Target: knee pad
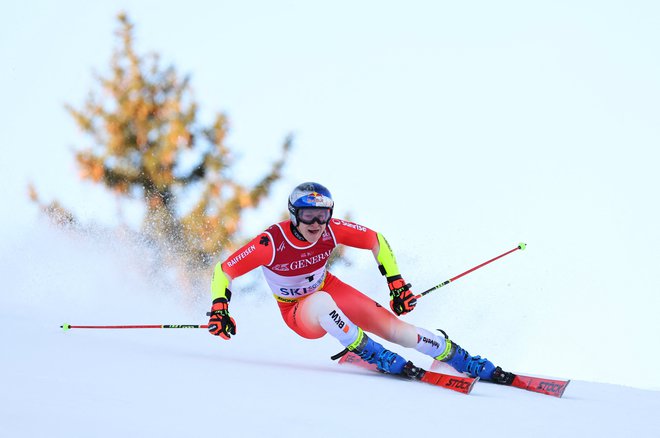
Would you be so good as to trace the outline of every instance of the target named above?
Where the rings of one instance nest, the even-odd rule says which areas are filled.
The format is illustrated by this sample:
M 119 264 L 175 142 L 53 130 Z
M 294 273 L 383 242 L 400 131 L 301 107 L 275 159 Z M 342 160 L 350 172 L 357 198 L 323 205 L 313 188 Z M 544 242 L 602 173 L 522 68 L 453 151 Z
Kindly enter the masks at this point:
M 317 291 L 305 299 L 303 303 L 306 312 L 311 312 L 317 315 L 328 313 L 333 309 L 338 307 L 333 299 L 327 292 L 323 291 Z

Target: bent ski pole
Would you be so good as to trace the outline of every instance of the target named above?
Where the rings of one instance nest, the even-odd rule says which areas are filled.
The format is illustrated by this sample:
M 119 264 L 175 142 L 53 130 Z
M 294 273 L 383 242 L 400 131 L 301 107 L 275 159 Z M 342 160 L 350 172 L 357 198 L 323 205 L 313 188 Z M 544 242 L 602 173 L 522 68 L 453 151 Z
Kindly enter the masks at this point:
M 452 282 L 482 267 L 509 254 L 518 250 L 523 250 L 527 247 L 525 243 L 520 243 L 518 246 L 498 256 L 487 261 L 464 272 L 431 288 L 415 296 L 416 300 L 423 296 Z
M 193 329 L 204 328 L 208 329 L 208 324 L 200 325 L 187 324 L 183 325 L 170 324 L 156 325 L 92 325 L 88 326 L 84 325 L 76 325 L 64 324 L 59 327 L 65 331 L 72 329 L 178 329 L 191 328 Z

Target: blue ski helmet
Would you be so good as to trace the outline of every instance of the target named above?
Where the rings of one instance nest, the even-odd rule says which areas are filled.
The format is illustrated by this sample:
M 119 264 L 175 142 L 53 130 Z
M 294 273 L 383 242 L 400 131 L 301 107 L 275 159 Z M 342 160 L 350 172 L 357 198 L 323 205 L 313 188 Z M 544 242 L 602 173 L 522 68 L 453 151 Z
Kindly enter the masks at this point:
M 297 186 L 292 192 L 289 197 L 288 204 L 288 208 L 293 225 L 297 226 L 299 222 L 299 209 L 304 208 L 322 208 L 329 209 L 330 213 L 325 223 L 329 222 L 332 215 L 334 204 L 331 194 L 328 189 L 319 183 L 311 182 L 306 182 Z

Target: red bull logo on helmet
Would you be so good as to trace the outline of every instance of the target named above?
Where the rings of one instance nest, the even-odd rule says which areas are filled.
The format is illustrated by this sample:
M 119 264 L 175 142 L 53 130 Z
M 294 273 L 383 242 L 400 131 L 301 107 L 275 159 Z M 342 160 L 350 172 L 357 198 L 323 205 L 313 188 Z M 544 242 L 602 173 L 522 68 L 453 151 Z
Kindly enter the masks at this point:
M 323 195 L 317 192 L 311 192 L 306 196 L 305 203 L 319 207 L 327 207 L 329 204 L 329 200 Z

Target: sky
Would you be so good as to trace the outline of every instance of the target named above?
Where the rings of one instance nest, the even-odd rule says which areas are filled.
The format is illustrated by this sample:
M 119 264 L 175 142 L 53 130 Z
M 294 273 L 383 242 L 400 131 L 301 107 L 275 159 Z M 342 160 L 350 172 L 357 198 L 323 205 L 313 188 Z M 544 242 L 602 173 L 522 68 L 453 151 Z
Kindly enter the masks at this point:
M 291 189 L 301 181 L 315 180 L 329 187 L 335 197 L 337 217 L 349 214 L 356 221 L 383 233 L 394 248 L 404 277 L 420 292 L 525 241 L 529 247 L 425 297 L 413 316 L 473 345 L 483 346 L 523 369 L 579 379 L 659 389 L 660 379 L 652 365 L 660 361 L 657 349 L 660 246 L 660 207 L 657 201 L 660 118 L 660 5 L 650 1 L 466 2 L 248 2 L 171 2 L 137 1 L 61 2 L 34 1 L 4 5 L 0 35 L 0 121 L 0 175 L 2 276 L 15 276 L 7 267 L 17 247 L 33 246 L 44 225 L 27 198 L 27 183 L 33 183 L 44 200 L 58 199 L 85 221 L 112 224 L 121 205 L 115 198 L 78 179 L 72 151 L 90 144 L 63 109 L 66 103 L 80 106 L 94 85 L 93 72 L 105 73 L 114 44 L 117 12 L 126 11 L 136 25 L 137 49 L 161 53 L 163 64 L 174 64 L 181 73 L 189 73 L 205 121 L 223 111 L 230 119 L 229 145 L 236 150 L 236 178 L 250 184 L 266 171 L 289 132 L 296 136 L 291 158 L 269 201 L 245 223 L 245 234 L 256 233 L 279 218 Z M 344 279 L 370 289 L 376 269 L 369 254 L 348 251 L 356 263 Z M 40 287 L 49 288 L 46 274 Z

